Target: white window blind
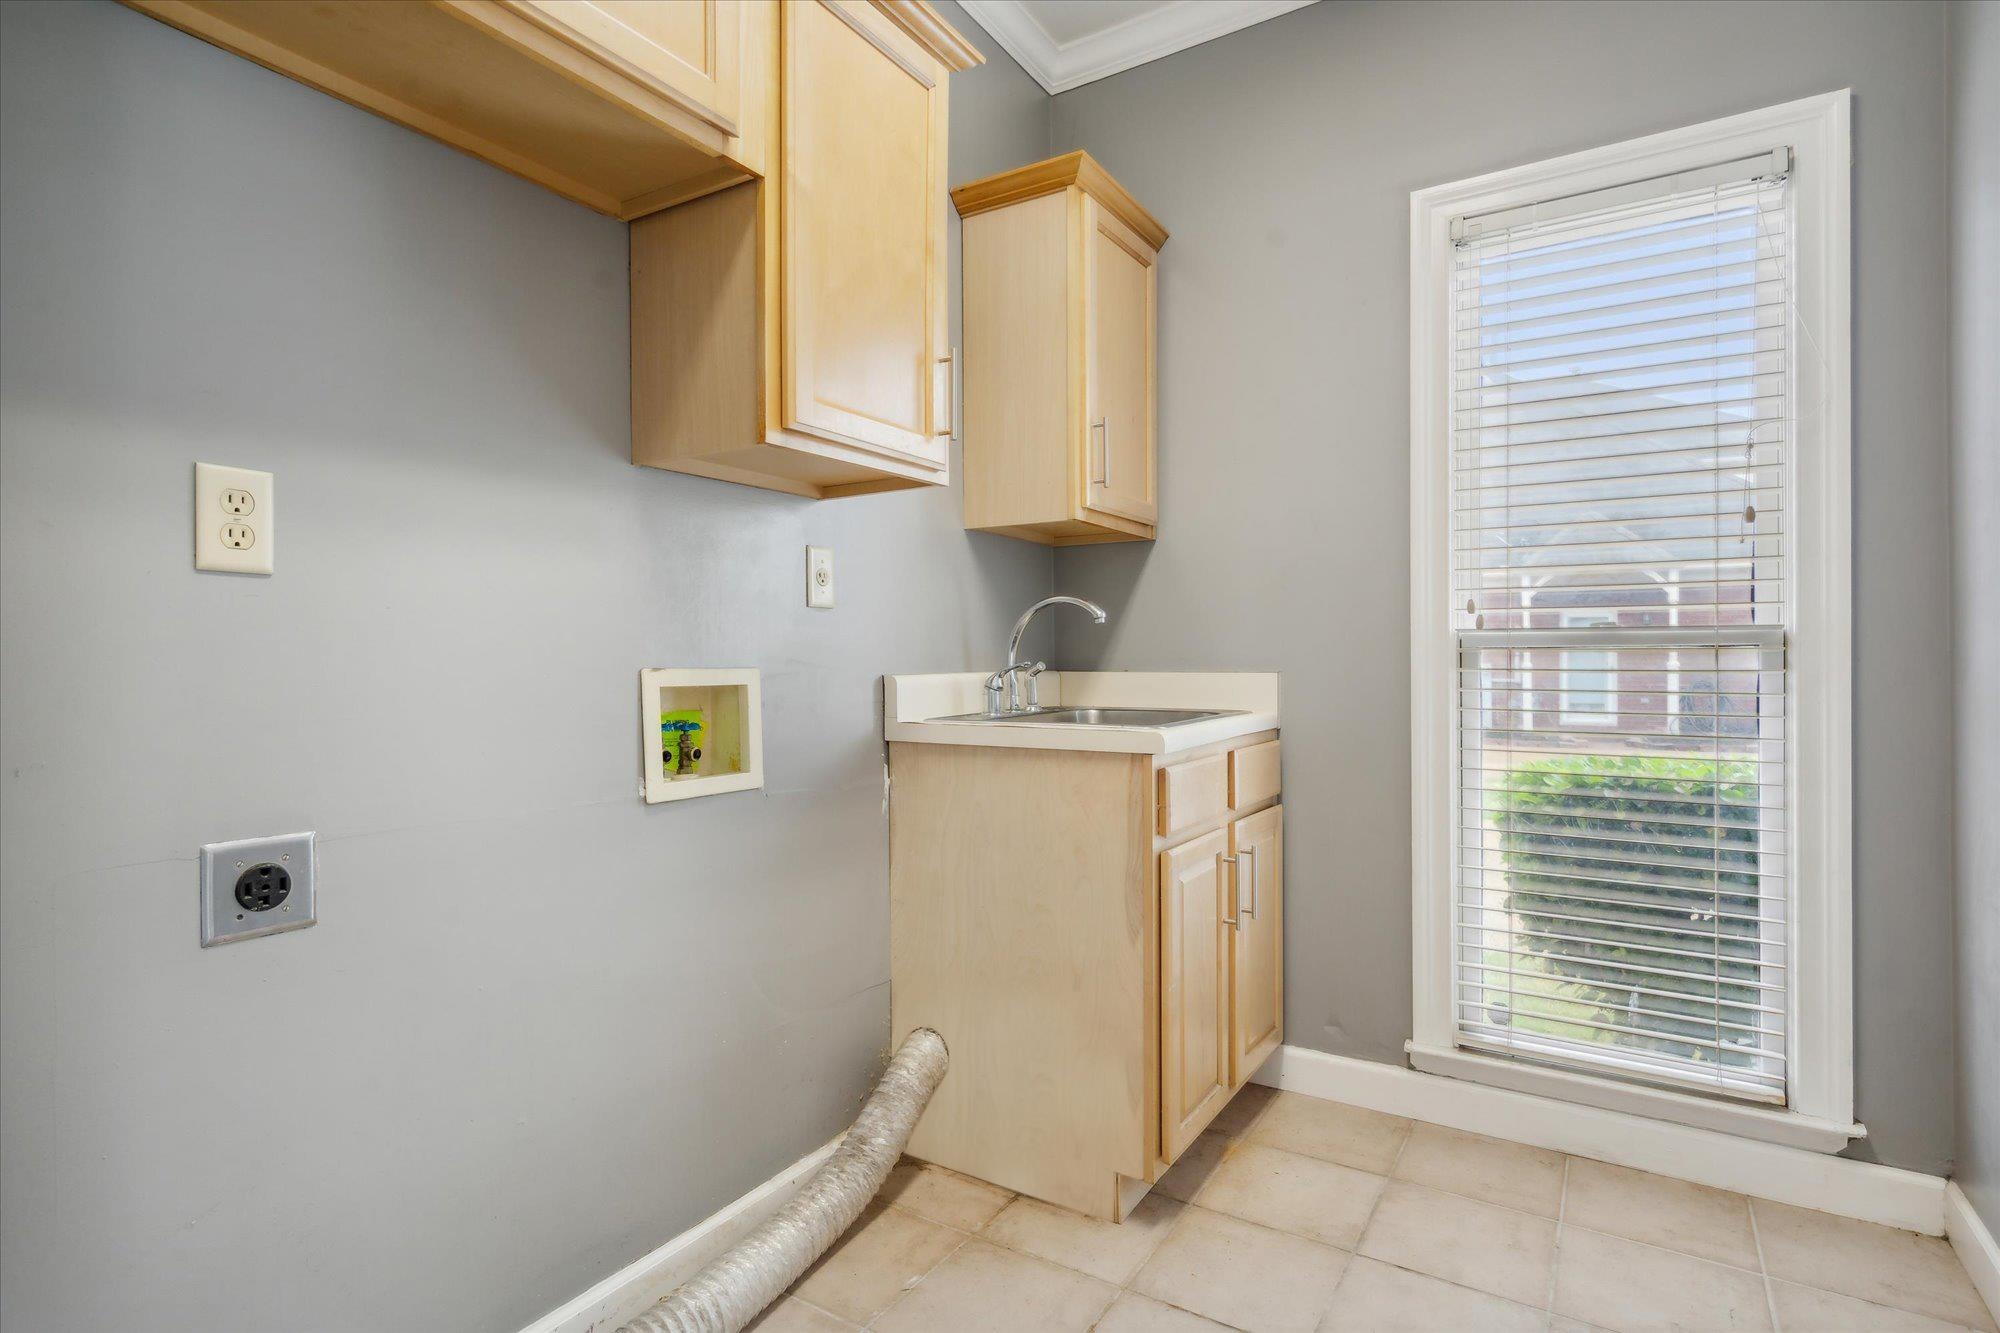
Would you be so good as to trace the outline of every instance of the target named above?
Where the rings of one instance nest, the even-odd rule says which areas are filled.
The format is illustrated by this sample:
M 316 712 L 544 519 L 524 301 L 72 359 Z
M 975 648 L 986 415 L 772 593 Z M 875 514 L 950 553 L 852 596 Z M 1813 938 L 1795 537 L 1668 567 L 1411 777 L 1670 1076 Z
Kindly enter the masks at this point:
M 1786 540 L 1793 322 L 1785 154 L 1470 220 L 1454 228 L 1451 328 L 1452 563 L 1459 648 L 1457 842 L 1454 864 L 1454 1010 L 1461 1047 L 1762 1102 L 1785 1102 L 1789 999 Z

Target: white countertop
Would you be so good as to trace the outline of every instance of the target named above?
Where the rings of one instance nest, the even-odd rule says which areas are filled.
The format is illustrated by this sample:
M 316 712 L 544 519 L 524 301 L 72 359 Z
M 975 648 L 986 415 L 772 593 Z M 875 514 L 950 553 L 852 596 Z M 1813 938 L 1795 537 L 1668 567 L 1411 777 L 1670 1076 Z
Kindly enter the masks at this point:
M 1275 673 L 1044 672 L 1039 681 L 1042 708 L 1154 708 L 1227 710 L 1226 715 L 1162 728 L 946 719 L 956 715 L 984 713 L 986 673 L 972 672 L 887 677 L 885 681 L 885 735 L 888 740 L 938 744 L 1129 753 L 1172 754 L 1278 727 L 1279 676 Z

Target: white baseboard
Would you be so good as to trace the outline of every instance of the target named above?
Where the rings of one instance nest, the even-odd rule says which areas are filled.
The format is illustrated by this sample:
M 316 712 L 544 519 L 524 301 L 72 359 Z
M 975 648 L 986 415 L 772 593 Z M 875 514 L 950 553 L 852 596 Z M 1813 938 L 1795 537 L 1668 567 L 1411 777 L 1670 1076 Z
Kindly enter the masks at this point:
M 831 1154 L 839 1141 L 835 1139 L 789 1166 L 712 1215 L 523 1329 L 521 1333 L 608 1333 L 642 1313 L 762 1223 L 786 1203 Z
M 2000 1320 L 2000 1246 L 1985 1221 L 1974 1209 L 1970 1201 L 1956 1182 L 1948 1182 L 1945 1194 L 1945 1232 L 1977 1290 L 1996 1320 Z
M 1934 1235 L 1945 1234 L 1945 1181 L 1939 1177 L 1743 1138 L 1718 1132 L 1288 1045 L 1283 1047 L 1254 1078 L 1259 1083 L 1356 1106 L 1635 1168 L 1804 1207 Z

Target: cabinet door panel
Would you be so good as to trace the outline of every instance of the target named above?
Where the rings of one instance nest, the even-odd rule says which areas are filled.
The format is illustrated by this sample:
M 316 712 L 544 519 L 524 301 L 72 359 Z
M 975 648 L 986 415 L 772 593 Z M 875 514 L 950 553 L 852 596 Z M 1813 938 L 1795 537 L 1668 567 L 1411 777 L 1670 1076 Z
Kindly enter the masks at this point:
M 787 426 L 896 457 L 943 468 L 948 444 L 943 287 L 946 114 L 942 68 L 872 7 L 826 0 L 783 6 L 783 245 L 784 406 Z
M 1228 924 L 1230 884 L 1221 859 L 1229 847 L 1225 831 L 1221 829 L 1161 854 L 1160 881 L 1162 1154 L 1172 1162 L 1188 1147 L 1225 1103 L 1231 1091 L 1229 1039 L 1230 928 Z
M 1156 520 L 1154 461 L 1154 317 L 1157 255 L 1134 231 L 1088 198 L 1084 207 L 1086 386 L 1086 507 L 1148 524 Z
M 515 7 L 553 25 L 609 63 L 625 66 L 676 102 L 726 134 L 738 134 L 741 96 L 741 0 L 675 0 L 672 4 L 650 0 L 511 0 Z
M 1237 925 L 1233 933 L 1231 998 L 1230 1087 L 1240 1087 L 1282 1041 L 1283 1017 L 1282 913 L 1283 909 L 1282 806 L 1276 806 L 1235 823 L 1230 830 L 1230 850 L 1236 857 Z

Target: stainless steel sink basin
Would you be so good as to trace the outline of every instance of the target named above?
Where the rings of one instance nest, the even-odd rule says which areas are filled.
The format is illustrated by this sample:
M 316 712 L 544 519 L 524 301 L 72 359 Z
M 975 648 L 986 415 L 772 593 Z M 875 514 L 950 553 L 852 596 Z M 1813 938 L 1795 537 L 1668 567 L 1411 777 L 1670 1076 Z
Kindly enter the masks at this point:
M 1044 709 L 1039 711 L 991 716 L 984 714 L 970 714 L 936 720 L 1014 724 L 1035 724 L 1154 728 L 1174 726 L 1230 715 L 1233 710 L 1194 710 L 1115 708 L 1079 708 L 1075 709 Z

